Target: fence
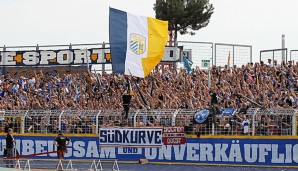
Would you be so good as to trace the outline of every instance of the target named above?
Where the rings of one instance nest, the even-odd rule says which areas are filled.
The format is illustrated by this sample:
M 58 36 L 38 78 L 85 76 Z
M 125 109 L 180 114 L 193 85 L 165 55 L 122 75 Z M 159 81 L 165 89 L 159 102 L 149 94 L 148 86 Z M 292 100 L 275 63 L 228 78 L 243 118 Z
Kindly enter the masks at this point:
M 214 58 L 215 62 L 214 64 L 217 66 L 224 66 L 228 65 L 228 59 L 230 54 L 230 66 L 238 65 L 236 66 L 240 67 L 241 65 L 245 65 L 249 62 L 252 62 L 252 47 L 251 45 L 247 45 L 229 44 L 215 43 L 215 54 Z
M 298 62 L 298 50 L 291 50 L 290 53 L 290 61 Z
M 185 127 L 186 134 L 213 135 L 269 135 L 297 135 L 297 114 L 298 110 L 290 109 L 264 109 L 252 108 L 247 110 L 239 109 L 228 109 L 222 110 L 218 115 L 210 115 L 203 124 L 196 124 L 193 118 L 198 110 L 182 109 L 169 109 L 147 110 L 131 110 L 127 119 L 123 119 L 123 112 L 120 110 L 74 110 L 70 111 L 66 110 L 56 111 L 27 111 L 23 110 L 17 111 L 1 111 L 0 116 L 0 132 L 5 133 L 10 126 L 17 133 L 21 134 L 28 133 L 55 133 L 59 130 L 69 134 L 74 134 L 78 133 L 85 134 L 97 134 L 100 127 L 116 127 L 121 126 L 142 127 L 147 126 L 151 127 L 158 126 L 181 126 Z
M 201 67 L 202 65 L 202 60 L 210 60 L 210 65 L 213 65 L 213 43 L 209 42 L 196 42 L 182 41 L 178 41 L 178 46 L 183 46 L 183 50 L 191 50 L 192 56 L 192 60 L 194 64 L 192 65 Z
M 210 60 L 210 65 L 219 65 L 217 66 L 223 65 L 227 63 L 227 58 L 229 50 L 231 52 L 232 62 L 231 64 L 236 65 L 246 64 L 247 62 L 252 60 L 252 46 L 241 45 L 231 44 L 223 44 L 215 43 L 215 50 L 214 47 L 214 43 L 210 42 L 198 42 L 182 41 L 178 41 L 178 47 L 183 47 L 183 50 L 190 51 L 194 65 L 192 66 L 202 66 L 202 60 Z M 105 49 L 109 50 L 111 44 L 107 43 L 94 43 L 90 44 L 77 44 L 55 45 L 47 45 L 25 46 L 6 46 L 0 47 L 0 52 L 19 51 L 36 51 L 57 50 L 58 47 L 65 50 L 82 49 L 80 50 L 87 49 Z M 105 54 L 110 52 L 106 52 L 102 54 L 98 54 L 98 56 L 101 60 L 97 61 L 98 65 L 94 64 L 96 70 L 100 70 L 107 71 L 111 70 L 111 64 L 106 62 Z M 176 62 L 176 60 L 175 60 L 171 62 Z M 2 67 L 5 68 L 6 66 Z
M 275 61 L 276 59 L 277 63 L 281 64 L 283 59 L 283 55 L 285 55 L 285 60 L 284 58 L 285 62 L 289 61 L 287 60 L 288 58 L 287 56 L 288 52 L 286 47 L 285 49 L 280 49 L 264 50 L 260 51 L 260 62 L 263 61 L 265 63 L 267 63 L 268 59 L 271 59 L 273 63 L 274 59 Z

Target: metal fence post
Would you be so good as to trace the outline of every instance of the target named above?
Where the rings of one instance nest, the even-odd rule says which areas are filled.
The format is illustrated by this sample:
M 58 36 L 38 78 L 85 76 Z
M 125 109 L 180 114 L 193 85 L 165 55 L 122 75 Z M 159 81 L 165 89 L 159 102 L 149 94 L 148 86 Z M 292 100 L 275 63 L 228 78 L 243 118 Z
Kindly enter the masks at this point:
M 138 114 L 140 110 L 137 110 L 134 115 L 133 118 L 133 124 L 135 128 L 136 126 L 136 121 L 137 123 L 136 119 Z
M 297 134 L 297 109 L 294 114 L 292 116 L 292 136 L 296 136 Z
M 211 46 L 212 50 L 212 68 L 214 65 L 214 50 L 213 52 L 214 48 L 213 50 L 214 46 L 214 45 L 213 42 Z
M 251 51 L 250 54 L 250 63 L 252 63 L 252 45 L 250 51 Z
M 104 64 L 105 56 L 105 42 L 103 42 L 102 47 L 102 74 L 104 74 L 105 70 L 105 62 Z
M 180 110 L 181 109 L 176 109 L 172 116 L 172 124 L 170 125 L 175 126 L 176 121 L 176 117 L 177 115 Z
M 61 130 L 61 119 L 64 112 L 64 110 L 62 110 L 61 114 L 59 116 L 59 120 L 58 127 L 59 125 L 59 130 Z
M 99 134 L 99 116 L 101 112 L 101 110 L 97 113 L 96 118 L 96 134 Z
M 5 60 L 4 60 L 6 57 L 6 53 L 3 53 L 2 59 L 2 63 L 3 67 L 2 65 L 2 70 L 1 71 L 3 76 L 6 72 L 5 64 Z M 4 52 L 6 52 L 6 47 L 4 44 L 3 51 Z
M 255 120 L 255 116 L 259 109 L 258 107 L 254 112 L 252 118 L 253 119 L 252 122 L 252 136 L 256 135 L 255 134 L 255 123 L 256 125 Z
M 28 109 L 24 115 L 22 113 L 21 120 L 21 132 L 19 133 L 24 134 L 25 132 L 25 122 L 26 120 L 25 119 L 28 113 Z
M 216 44 L 214 44 L 214 64 L 216 67 Z
M 233 44 L 232 48 L 233 46 L 233 66 L 231 67 L 234 67 L 235 63 L 234 65 L 235 58 L 235 54 L 234 56 L 235 49 L 234 51 L 235 46 Z

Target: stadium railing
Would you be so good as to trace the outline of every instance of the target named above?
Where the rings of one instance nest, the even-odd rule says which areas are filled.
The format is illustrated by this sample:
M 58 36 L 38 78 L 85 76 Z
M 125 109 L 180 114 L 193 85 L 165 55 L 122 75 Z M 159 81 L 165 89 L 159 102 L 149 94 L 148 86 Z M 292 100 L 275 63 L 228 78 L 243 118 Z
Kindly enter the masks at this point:
M 297 136 L 298 110 L 294 109 L 269 109 L 251 108 L 246 110 L 238 109 L 224 109 L 215 115 L 211 116 L 200 124 L 195 123 L 194 116 L 200 110 L 188 109 L 157 109 L 151 110 L 139 109 L 141 110 L 134 109 L 130 110 L 128 117 L 124 119 L 123 110 L 34 110 L 12 110 L 0 111 L 0 133 L 5 133 L 9 127 L 13 128 L 14 132 L 18 134 L 37 133 L 48 134 L 57 133 L 58 129 L 68 134 L 98 134 L 100 127 L 117 127 L 121 126 L 140 127 L 180 126 L 185 128 L 185 133 L 192 135 L 235 135 L 270 136 L 274 135 L 279 136 Z

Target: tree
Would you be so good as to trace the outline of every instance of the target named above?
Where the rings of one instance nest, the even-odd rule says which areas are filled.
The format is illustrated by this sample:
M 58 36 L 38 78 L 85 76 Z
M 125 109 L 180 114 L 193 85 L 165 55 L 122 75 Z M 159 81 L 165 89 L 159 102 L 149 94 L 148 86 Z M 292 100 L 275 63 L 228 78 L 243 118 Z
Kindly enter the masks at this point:
M 165 20 L 169 21 L 169 31 L 174 30 L 174 37 L 175 43 L 177 40 L 177 36 L 178 30 L 182 36 L 185 34 L 195 35 L 195 31 L 205 27 L 209 24 L 210 19 L 214 9 L 213 5 L 209 3 L 209 0 L 156 0 L 156 4 L 155 2 L 154 7 L 157 19 Z

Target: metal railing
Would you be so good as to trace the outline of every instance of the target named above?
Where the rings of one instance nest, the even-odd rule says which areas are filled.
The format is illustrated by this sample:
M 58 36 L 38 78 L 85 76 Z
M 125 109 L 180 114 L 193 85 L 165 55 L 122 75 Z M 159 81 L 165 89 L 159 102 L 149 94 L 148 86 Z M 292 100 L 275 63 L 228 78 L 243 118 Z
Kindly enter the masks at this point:
M 194 121 L 194 116 L 197 110 L 191 109 L 173 109 L 139 110 L 131 109 L 128 118 L 123 118 L 123 110 L 57 110 L 53 111 L 49 110 L 18 110 L 0 111 L 0 132 L 5 133 L 8 128 L 13 128 L 14 132 L 19 134 L 34 133 L 40 133 L 44 134 L 55 133 L 59 130 L 69 134 L 98 134 L 98 130 L 102 127 L 113 127 L 128 126 L 132 127 L 177 126 L 185 127 L 186 134 L 215 135 L 252 135 L 273 136 L 271 135 L 282 136 L 297 135 L 297 119 L 298 110 L 294 109 L 267 109 L 252 108 L 248 109 L 235 109 L 234 112 L 227 114 L 225 113 L 213 115 L 209 115 L 209 118 L 203 124 L 196 124 Z
M 278 64 L 281 64 L 283 62 L 287 63 L 288 62 L 287 58 L 288 60 L 288 49 L 287 48 L 283 49 L 276 49 L 264 50 L 260 51 L 260 62 L 263 61 L 266 65 L 269 58 L 270 60 L 271 58 L 272 62 L 271 64 L 273 64 L 273 60 L 274 61 L 276 60 Z M 284 55 L 286 56 L 283 56 Z

